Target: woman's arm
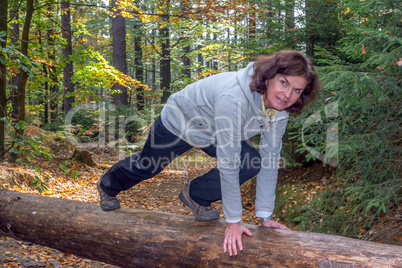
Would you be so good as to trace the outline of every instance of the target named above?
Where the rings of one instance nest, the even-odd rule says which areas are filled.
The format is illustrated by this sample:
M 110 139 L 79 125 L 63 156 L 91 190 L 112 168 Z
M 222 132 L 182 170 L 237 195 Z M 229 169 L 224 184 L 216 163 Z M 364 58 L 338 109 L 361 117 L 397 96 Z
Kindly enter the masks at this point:
M 259 151 L 261 156 L 261 170 L 257 176 L 256 193 L 256 217 L 267 217 L 271 216 L 275 206 L 275 196 L 278 172 L 280 161 L 280 153 L 282 146 L 282 138 L 285 132 L 287 123 L 287 118 L 277 122 L 271 123 L 264 133 L 262 134 L 261 138 Z

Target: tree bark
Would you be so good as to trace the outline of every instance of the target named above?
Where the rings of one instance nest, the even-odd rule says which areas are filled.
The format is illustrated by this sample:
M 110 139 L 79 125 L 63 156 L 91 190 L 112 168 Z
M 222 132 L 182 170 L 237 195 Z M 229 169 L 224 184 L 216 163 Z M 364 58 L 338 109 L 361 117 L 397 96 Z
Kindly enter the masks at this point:
M 47 68 L 48 84 L 48 88 L 46 94 L 45 104 L 44 111 L 44 124 L 48 124 L 50 121 L 54 121 L 56 119 L 57 109 L 57 86 L 58 82 L 56 70 L 56 59 L 55 36 L 55 26 L 53 18 L 54 11 L 52 3 L 48 3 L 47 8 L 47 15 L 48 23 L 53 26 L 46 29 L 46 37 L 48 46 L 47 51 L 49 62 L 46 67 Z
M 25 66 L 25 70 L 21 68 L 17 85 L 17 118 L 16 122 L 25 121 L 26 108 L 25 105 L 26 89 L 26 85 L 28 78 L 28 72 L 26 71 L 29 67 Z M 24 25 L 22 34 L 21 45 L 21 54 L 28 57 L 29 37 L 30 29 L 33 13 L 34 11 L 33 0 L 27 0 L 27 7 Z M 14 163 L 17 159 L 17 154 L 14 153 L 10 153 L 9 161 Z M 23 135 L 24 131 L 21 127 L 15 131 L 15 136 Z M 21 64 L 23 65 L 26 63 L 22 62 Z
M 188 30 L 184 27 L 182 27 L 182 30 L 185 36 L 183 38 L 182 43 L 185 44 L 183 48 L 183 54 L 181 58 L 183 65 L 182 73 L 183 73 L 184 78 L 188 78 L 188 84 L 191 80 L 191 61 L 189 55 L 191 51 L 191 47 L 190 43 L 192 42 L 188 36 L 187 37 L 186 30 Z M 182 13 L 184 14 L 188 14 L 189 10 L 189 2 L 180 1 L 180 8 Z
M 18 92 L 18 113 L 17 122 L 21 121 L 25 121 L 25 92 L 26 84 L 28 77 L 28 73 L 22 69 L 21 69 L 19 77 L 17 92 Z M 22 55 L 28 56 L 29 35 L 32 18 L 34 10 L 33 4 L 33 0 L 27 0 L 27 9 L 26 14 L 25 21 L 22 34 L 21 51 Z M 18 134 L 22 134 L 22 131 Z
M 161 43 L 161 51 L 162 55 L 160 61 L 160 80 L 161 78 L 160 86 L 162 93 L 161 103 L 163 104 L 167 102 L 168 99 L 171 94 L 171 68 L 170 47 L 169 24 L 169 9 L 168 11 L 170 0 L 165 1 L 165 14 L 162 14 L 161 17 L 163 25 L 161 25 L 160 33 L 162 45 Z
M 308 233 L 284 230 L 270 229 L 258 226 L 244 224 L 253 232 L 253 237 L 244 237 L 243 243 L 244 249 L 237 257 L 230 257 L 222 251 L 222 245 L 226 225 L 224 221 L 198 222 L 192 217 L 155 212 L 148 212 L 125 208 L 113 211 L 105 212 L 96 204 L 8 191 L 0 189 L 0 234 L 43 245 L 84 257 L 124 267 L 401 267 L 402 263 L 401 247 L 357 240 L 343 237 L 313 233 Z
M 125 18 L 121 14 L 121 10 L 118 8 L 116 0 L 111 0 L 112 8 L 115 9 L 112 20 L 112 36 L 113 58 L 113 66 L 123 74 L 127 74 L 127 68 L 126 45 L 126 39 Z M 112 88 L 115 90 L 119 90 L 122 92 L 113 94 L 113 100 L 114 104 L 119 104 L 128 105 L 128 97 L 127 88 L 119 84 L 115 84 Z
M 188 78 L 189 82 L 191 79 L 191 61 L 189 56 L 191 48 L 190 45 L 188 45 L 183 48 L 183 52 L 182 61 L 184 67 L 182 70 L 182 72 L 185 78 Z M 189 38 L 185 38 L 184 42 L 188 42 Z
M 6 92 L 6 81 L 7 77 L 6 72 L 6 60 L 4 56 L 3 58 L 3 53 L 0 53 L 0 158 L 3 158 L 3 153 L 5 150 L 5 121 L 1 120 L 2 118 L 6 117 L 6 107 L 7 103 Z M 0 0 L 0 33 L 6 34 L 1 38 L 5 41 L 1 41 L 1 48 L 6 48 L 7 42 L 7 21 L 8 13 L 7 15 L 8 7 L 8 0 Z
M 65 116 L 72 109 L 72 105 L 74 101 L 74 97 L 68 95 L 74 93 L 74 85 L 71 80 L 73 75 L 73 62 L 71 58 L 72 56 L 72 36 L 71 23 L 70 4 L 70 0 L 61 0 L 61 18 L 62 34 L 62 38 L 65 39 L 66 43 L 65 47 L 63 48 L 63 52 L 65 63 L 66 64 L 63 70 L 64 102 L 64 110 Z
M 248 25 L 248 36 L 249 46 L 253 48 L 255 47 L 259 47 L 257 45 L 258 41 L 256 39 L 256 12 L 257 4 L 255 0 L 250 2 L 252 3 L 252 5 L 249 16 Z M 250 59 L 254 59 L 257 55 L 249 54 Z M 251 52 L 254 53 L 256 52 Z
M 57 96 L 58 86 L 58 80 L 56 67 L 56 56 L 55 35 L 55 31 L 53 27 L 47 30 L 47 40 L 49 48 L 48 49 L 48 57 L 51 63 L 49 66 L 49 77 L 51 81 L 49 85 L 49 91 L 47 105 L 48 103 L 48 109 L 50 109 L 50 118 L 52 122 L 57 119 L 58 100 Z M 49 14 L 53 14 L 53 8 L 51 4 L 49 4 L 48 7 Z
M 134 25 L 135 30 L 134 45 L 135 55 L 134 59 L 135 71 L 135 77 L 139 82 L 143 84 L 144 82 L 144 72 L 143 59 L 142 42 L 143 28 L 143 24 L 140 18 L 138 18 L 135 22 L 135 27 Z M 145 87 L 141 86 L 137 88 L 136 98 L 137 102 L 137 110 L 139 111 L 143 110 L 144 106 L 144 88 Z M 137 6 L 141 5 L 140 4 L 138 0 L 136 2 Z
M 265 29 L 267 40 L 266 46 L 270 46 L 273 44 L 272 37 L 273 29 L 272 24 L 273 26 L 275 22 L 274 19 L 274 14 L 272 0 L 267 0 L 266 3 L 265 8 L 269 10 L 264 14 L 266 18 L 265 21 Z
M 286 0 L 285 3 L 285 29 L 293 30 L 295 27 L 295 18 L 294 14 L 295 10 L 295 0 Z
M 202 54 L 201 51 L 203 47 L 202 45 L 198 45 L 198 50 L 201 52 L 197 54 L 197 58 L 199 67 L 197 69 L 197 73 L 199 77 L 202 73 L 204 69 L 204 59 Z
M 306 53 L 309 58 L 313 60 L 314 56 L 314 42 L 315 40 L 314 35 L 314 31 L 312 26 L 313 14 L 312 10 L 313 8 L 313 0 L 306 0 L 305 3 L 305 14 L 306 42 Z
M 10 20 L 12 21 L 10 26 L 10 31 L 12 35 L 11 40 L 11 41 L 14 46 L 14 47 L 18 47 L 18 43 L 20 36 L 20 32 L 18 20 L 19 20 L 19 9 L 18 0 L 14 0 L 10 11 Z M 10 98 L 12 103 L 12 110 L 11 114 L 12 120 L 16 121 L 18 116 L 18 95 L 17 90 L 19 78 L 19 73 L 13 75 L 10 82 L 11 86 L 10 94 Z M 18 56 L 12 56 L 11 60 L 18 60 Z

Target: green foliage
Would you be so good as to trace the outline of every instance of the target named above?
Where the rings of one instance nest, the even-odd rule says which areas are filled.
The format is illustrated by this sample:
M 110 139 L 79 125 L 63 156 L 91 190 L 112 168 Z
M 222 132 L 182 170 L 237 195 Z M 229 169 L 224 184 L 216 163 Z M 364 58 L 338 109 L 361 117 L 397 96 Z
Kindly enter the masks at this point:
M 36 168 L 36 174 L 35 178 L 32 182 L 32 186 L 37 189 L 37 190 L 39 193 L 43 193 L 43 192 L 48 190 L 49 189 L 49 185 L 47 183 L 45 179 L 40 173 L 40 168 Z
M 37 189 L 39 193 L 46 191 L 49 187 L 46 181 L 41 174 L 41 170 L 39 166 L 33 167 L 31 163 L 38 158 L 42 158 L 49 161 L 55 156 L 52 154 L 50 148 L 45 146 L 38 136 L 33 137 L 29 137 L 25 135 L 17 134 L 18 130 L 26 131 L 26 125 L 25 121 L 20 121 L 13 125 L 7 118 L 0 118 L 10 127 L 14 127 L 15 133 L 11 141 L 11 147 L 9 151 L 12 155 L 13 153 L 16 157 L 16 162 L 20 163 L 21 165 L 26 167 L 35 169 L 35 177 L 32 182 L 32 186 Z
M 99 105 L 88 106 L 82 105 L 77 107 L 72 113 L 70 125 L 66 126 L 66 130 L 76 138 L 77 138 L 78 142 L 91 142 L 89 141 L 107 142 L 111 145 L 118 143 L 137 142 L 141 139 L 143 133 L 149 125 L 151 114 L 151 112 L 146 109 L 140 113 L 139 113 L 135 107 L 129 107 L 122 105 L 115 106 L 109 103 L 99 103 Z
M 42 157 L 47 160 L 51 160 L 54 156 L 50 151 L 50 148 L 44 146 L 43 142 L 39 140 L 39 137 L 29 137 L 22 135 L 16 135 L 12 140 L 12 146 L 9 152 L 18 155 L 17 162 L 20 162 L 25 165 L 29 165 L 28 163 L 32 161 L 35 157 Z M 20 121 L 13 127 L 17 130 L 21 129 L 22 130 L 26 130 L 25 123 L 24 121 Z M 5 121 L 8 122 L 10 121 Z
M 96 89 L 106 89 L 106 93 L 115 93 L 117 92 L 112 90 L 113 85 L 118 84 L 125 86 L 130 90 L 143 85 L 147 90 L 147 86 L 140 83 L 136 80 L 122 73 L 109 64 L 100 53 L 86 48 L 85 50 L 79 51 L 73 59 L 76 59 L 76 62 L 79 62 L 79 69 L 74 72 L 73 82 L 76 83 L 76 88 L 73 95 L 75 98 L 75 104 L 87 103 L 90 101 L 98 101 L 102 100 L 101 97 L 96 94 Z M 87 59 L 84 62 L 83 59 Z
M 307 197 L 299 193 L 303 191 L 303 187 L 300 183 L 295 185 L 287 185 L 282 188 L 278 190 L 276 199 L 275 204 L 276 202 L 274 213 L 275 215 L 280 217 L 282 221 L 286 222 L 290 227 L 294 227 L 296 222 L 298 222 L 298 218 L 302 210 L 302 205 Z
M 0 52 L 3 56 L 0 59 L 1 62 L 9 67 L 13 67 L 18 70 L 22 69 L 23 71 L 27 72 L 29 77 L 33 77 L 40 73 L 38 64 L 34 62 L 32 58 L 22 54 L 17 47 L 8 44 L 6 47 L 0 47 Z M 5 34 L 3 31 L 0 35 L 0 41 L 4 42 L 4 38 Z
M 81 175 L 78 171 L 74 169 L 69 167 L 68 165 L 69 165 L 68 161 L 65 161 L 60 163 L 60 167 L 66 175 L 71 175 L 72 180 L 73 179 L 76 179 L 80 177 Z
M 402 40 L 399 31 L 394 29 L 397 19 L 394 23 L 383 21 L 383 16 L 395 19 L 393 12 L 387 13 L 380 6 L 391 4 L 391 2 L 375 2 L 347 1 L 348 6 L 355 8 L 350 20 L 360 20 L 359 13 L 366 15 L 357 29 L 349 20 L 345 27 L 352 27 L 332 50 L 316 47 L 316 61 L 322 66 L 318 68 L 323 86 L 322 102 L 317 104 L 315 114 L 306 114 L 297 120 L 298 130 L 294 132 L 294 138 L 300 142 L 299 152 L 309 153 L 312 158 L 317 157 L 311 150 L 324 154 L 328 152 L 328 126 L 335 123 L 338 129 L 338 157 L 337 168 L 338 182 L 319 194 L 316 198 L 301 208 L 301 214 L 292 220 L 299 222 L 299 229 L 354 236 L 359 234 L 361 225 L 367 228 L 382 215 L 386 215 L 392 209 L 401 205 L 402 183 L 399 176 L 401 167 L 400 162 L 401 150 L 400 146 L 401 104 L 401 81 L 402 69 L 398 62 L 402 57 Z M 336 113 L 328 113 L 328 105 L 334 105 L 339 108 Z M 308 119 L 315 116 L 315 123 L 309 123 Z M 358 2 L 361 8 L 354 5 Z M 375 11 L 379 13 L 369 13 Z
M 137 142 L 141 139 L 142 135 L 152 120 L 151 118 L 146 118 L 151 116 L 151 112 L 146 109 L 139 113 L 135 107 L 127 107 L 123 105 L 119 105 L 114 107 L 114 109 L 109 109 L 110 111 L 106 114 L 105 118 L 106 134 L 108 134 L 106 138 L 109 142 L 116 141 L 123 139 L 133 143 Z

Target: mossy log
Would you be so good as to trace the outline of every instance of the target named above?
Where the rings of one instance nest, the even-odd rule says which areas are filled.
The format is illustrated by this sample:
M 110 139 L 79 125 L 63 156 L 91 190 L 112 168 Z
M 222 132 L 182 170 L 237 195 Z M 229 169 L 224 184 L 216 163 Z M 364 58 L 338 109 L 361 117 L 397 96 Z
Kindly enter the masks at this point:
M 0 190 L 0 234 L 8 236 L 57 249 L 61 251 L 123 267 L 325 267 L 402 267 L 402 247 L 358 240 L 337 236 L 303 232 L 270 229 L 259 226 L 246 225 L 253 232 L 253 237 L 244 237 L 244 249 L 236 258 L 223 253 L 222 246 L 225 228 L 225 222 L 221 220 L 210 222 L 196 222 L 193 217 L 154 212 L 149 212 L 125 208 L 113 211 L 105 212 L 100 209 L 99 204 L 87 203 L 70 200 L 53 198 L 36 195 Z

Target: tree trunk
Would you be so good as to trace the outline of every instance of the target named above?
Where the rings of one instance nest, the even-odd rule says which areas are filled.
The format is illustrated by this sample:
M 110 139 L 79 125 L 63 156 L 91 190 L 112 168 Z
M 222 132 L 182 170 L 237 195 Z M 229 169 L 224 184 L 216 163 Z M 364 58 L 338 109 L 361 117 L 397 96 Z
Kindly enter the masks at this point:
M 162 104 L 166 103 L 168 99 L 171 94 L 171 70 L 170 47 L 169 24 L 169 15 L 168 10 L 169 4 L 169 0 L 167 0 L 165 8 L 166 8 L 165 13 L 161 15 L 162 23 L 160 31 L 161 41 L 162 42 L 161 46 L 161 50 L 162 56 L 160 60 L 160 77 L 161 81 L 160 83 L 160 87 L 162 91 L 162 97 L 161 102 Z
M 248 21 L 248 37 L 249 45 L 251 48 L 258 47 L 257 44 L 258 41 L 256 39 L 256 7 L 257 9 L 256 1 L 252 1 L 253 4 L 251 9 L 250 10 L 249 18 L 251 18 Z M 251 54 L 256 52 L 251 52 L 249 56 L 251 61 L 253 59 L 259 55 L 255 55 Z
M 217 71 L 218 70 L 218 66 L 217 57 L 213 57 L 212 62 L 213 69 Z M 214 30 L 213 37 L 213 42 L 214 44 L 217 43 L 217 35 L 215 31 Z M 215 30 L 217 30 L 217 26 L 214 26 L 213 26 Z M 215 25 L 215 21 L 216 22 L 214 19 L 214 25 Z
M 0 158 L 3 158 L 3 153 L 5 150 L 5 121 L 1 120 L 2 118 L 6 117 L 6 107 L 7 103 L 6 92 L 6 81 L 7 77 L 6 72 L 6 60 L 2 53 L 0 53 Z M 1 48 L 6 48 L 7 42 L 7 21 L 8 13 L 7 15 L 8 7 L 8 0 L 0 0 L 0 33 L 6 34 L 1 38 L 5 41 L 1 41 Z
M 124 267 L 401 267 L 402 263 L 401 247 L 357 240 L 338 236 L 273 229 L 244 224 L 253 232 L 253 237 L 244 237 L 243 243 L 244 249 L 237 257 L 230 257 L 222 251 L 222 245 L 226 225 L 224 221 L 198 222 L 192 217 L 156 212 L 148 212 L 125 208 L 107 212 L 102 211 L 98 204 L 53 198 L 4 190 L 0 190 L 0 234 L 43 245 L 84 257 Z
M 62 38 L 65 39 L 66 43 L 65 47 L 63 49 L 63 53 L 66 65 L 63 70 L 64 102 L 64 110 L 65 116 L 72 109 L 72 105 L 74 101 L 74 97 L 68 95 L 74 93 L 74 85 L 71 80 L 73 75 L 73 71 L 72 50 L 72 32 L 71 27 L 70 0 L 61 0 L 61 16 L 62 34 Z
M 199 67 L 197 68 L 197 72 L 198 76 L 202 76 L 201 75 L 204 69 L 204 59 L 202 54 L 201 51 L 203 47 L 202 45 L 198 45 L 198 50 L 201 52 L 197 54 L 197 58 Z
M 47 87 L 45 91 L 44 108 L 44 123 L 45 125 L 50 122 L 49 117 L 53 120 L 56 119 L 57 105 L 57 97 L 55 97 L 57 89 L 57 77 L 55 65 L 56 64 L 55 45 L 55 35 L 53 15 L 54 14 L 53 5 L 50 3 L 48 3 L 47 8 L 47 15 L 48 23 L 53 26 L 46 29 L 47 51 L 49 62 L 45 67 L 44 65 L 44 72 L 46 69 L 46 76 L 48 79 L 45 86 Z
M 113 58 L 113 66 L 123 74 L 127 74 L 127 69 L 126 46 L 126 39 L 125 18 L 121 14 L 121 10 L 117 6 L 117 0 L 111 0 L 112 8 L 117 9 L 114 12 L 112 20 L 112 36 Z M 117 93 L 113 94 L 113 103 L 127 105 L 128 103 L 128 99 L 127 88 L 119 84 L 115 84 L 112 89 L 121 91 L 121 93 Z
M 42 69 L 44 74 L 46 78 L 46 82 L 45 80 L 43 87 L 44 86 L 43 98 L 41 101 L 44 107 L 44 116 L 43 114 L 44 123 L 45 125 L 49 123 L 49 108 L 48 104 L 49 94 L 49 84 L 48 80 L 49 74 L 47 70 L 47 66 L 44 62 L 42 65 Z M 41 43 L 41 48 L 43 49 L 42 45 Z
M 26 111 L 25 110 L 26 84 L 28 77 L 28 72 L 21 68 L 17 85 L 18 111 L 17 116 L 16 122 L 25 121 L 25 115 Z M 34 11 L 33 0 L 27 0 L 27 7 L 25 20 L 22 34 L 21 47 L 21 54 L 27 56 L 28 56 L 29 36 L 30 29 L 33 13 Z M 17 159 L 17 154 L 11 152 L 9 159 L 10 162 L 15 162 Z M 23 135 L 24 130 L 21 128 L 15 130 L 15 136 Z
M 49 85 L 49 78 L 48 67 L 47 65 L 44 61 L 42 64 L 42 70 L 45 77 L 45 80 L 43 86 L 43 94 L 39 100 L 40 104 L 44 106 L 43 115 L 43 120 L 44 124 L 48 124 L 48 105 Z M 38 37 L 39 35 L 38 42 L 40 47 L 40 51 L 44 56 L 44 45 L 42 41 L 42 33 L 40 27 L 38 29 Z
M 143 25 L 141 19 L 139 19 L 135 21 L 135 31 L 134 44 L 135 56 L 134 60 L 135 70 L 135 77 L 140 83 L 144 83 L 144 73 L 143 58 L 142 43 Z M 137 110 L 139 111 L 143 110 L 144 106 L 144 87 L 140 86 L 141 87 L 137 87 L 136 99 L 137 101 Z M 137 0 L 136 2 L 139 7 L 139 1 Z
M 181 29 L 186 36 L 184 37 L 183 38 L 182 43 L 186 45 L 183 48 L 183 54 L 181 58 L 184 68 L 183 66 L 182 72 L 184 76 L 185 79 L 188 78 L 188 84 L 191 80 L 191 61 L 189 55 L 191 51 L 191 47 L 190 45 L 192 41 L 190 40 L 185 31 L 190 29 L 183 27 Z M 180 8 L 182 13 L 184 14 L 188 14 L 189 12 L 189 4 L 188 2 L 180 1 Z
M 25 94 L 26 84 L 28 77 L 28 73 L 22 69 L 21 69 L 19 77 L 18 85 L 17 89 L 18 103 L 18 111 L 17 122 L 21 121 L 25 121 Z M 27 8 L 24 26 L 22 34 L 21 51 L 22 55 L 28 56 L 29 35 L 33 12 L 34 12 L 33 0 L 27 0 Z M 15 131 L 19 134 L 23 134 L 23 130 L 22 129 Z
M 272 37 L 273 29 L 272 24 L 273 26 L 275 22 L 274 19 L 274 13 L 273 9 L 272 0 L 268 0 L 267 2 L 266 0 L 266 9 L 268 9 L 268 12 L 265 13 L 266 21 L 265 32 L 266 30 L 267 36 L 267 46 L 271 46 L 273 44 Z
M 309 58 L 313 60 L 314 56 L 314 32 L 312 28 L 313 13 L 312 10 L 313 6 L 312 4 L 312 0 L 306 0 L 305 3 L 305 15 L 306 35 L 306 53 Z
M 286 0 L 285 3 L 285 29 L 293 30 L 295 27 L 295 18 L 294 14 L 295 10 L 295 0 Z
M 12 35 L 11 40 L 12 44 L 16 47 L 18 47 L 18 43 L 20 36 L 20 32 L 18 20 L 19 20 L 19 9 L 18 0 L 14 0 L 10 12 L 10 18 L 13 22 L 11 24 L 10 31 Z M 16 121 L 18 116 L 18 94 L 17 90 L 19 77 L 19 73 L 16 74 L 11 77 L 10 85 L 11 83 L 10 97 L 12 104 L 12 111 L 11 116 L 14 121 Z M 18 56 L 12 56 L 11 60 L 18 60 Z
M 49 67 L 49 79 L 50 77 L 49 91 L 47 105 L 48 103 L 48 109 L 50 109 L 50 118 L 52 122 L 57 118 L 58 100 L 57 96 L 58 84 L 57 71 L 55 66 L 56 62 L 56 58 L 55 35 L 55 31 L 53 27 L 47 30 L 48 54 L 49 61 L 52 63 Z M 50 3 L 48 6 L 49 17 L 53 12 L 53 8 Z M 51 25 L 54 25 L 53 21 Z
M 185 46 L 183 49 L 182 64 L 183 62 L 184 67 L 182 71 L 184 77 L 189 79 L 190 82 L 191 78 L 191 61 L 188 55 L 190 54 L 191 47 L 188 45 L 189 46 Z M 184 42 L 188 42 L 189 39 L 187 38 L 185 38 Z

